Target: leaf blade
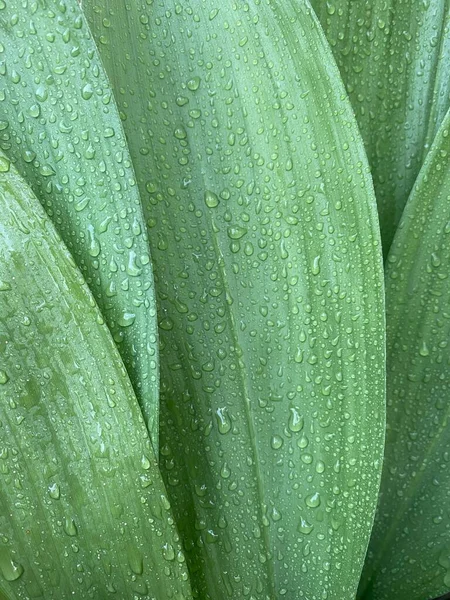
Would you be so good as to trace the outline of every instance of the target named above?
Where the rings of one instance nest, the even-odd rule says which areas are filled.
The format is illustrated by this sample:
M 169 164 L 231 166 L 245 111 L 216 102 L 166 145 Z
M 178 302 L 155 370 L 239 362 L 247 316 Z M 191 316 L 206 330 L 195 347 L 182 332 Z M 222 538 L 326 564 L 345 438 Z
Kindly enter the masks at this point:
M 388 400 L 386 449 L 379 506 L 360 592 L 364 598 L 380 598 L 419 599 L 443 594 L 450 586 L 450 538 L 447 532 L 448 518 L 444 509 L 450 481 L 444 468 L 446 441 L 448 437 L 446 390 L 448 386 L 448 365 L 446 306 L 449 285 L 447 271 L 449 256 L 448 234 L 450 179 L 448 168 L 450 117 L 448 112 L 409 198 L 387 262 L 386 271 L 387 344 L 387 396 Z M 416 566 L 420 556 L 420 569 Z
M 406 202 L 433 140 L 450 105 L 449 69 L 450 59 L 450 4 L 447 0 L 431 3 L 413 3 L 398 1 L 353 2 L 345 0 L 335 2 L 311 1 L 324 28 L 348 91 L 364 141 L 372 171 L 380 218 L 384 251 L 387 255 Z
M 0 418 L 2 425 L 2 484 L 0 494 L 0 519 L 2 534 L 0 545 L 0 587 L 7 597 L 20 599 L 39 597 L 64 599 L 91 596 L 101 598 L 114 594 L 125 598 L 138 593 L 167 598 L 190 598 L 183 562 L 173 563 L 167 553 L 182 554 L 148 433 L 126 372 L 110 334 L 80 273 L 37 200 L 6 157 L 0 154 L 0 345 Z
M 0 146 L 28 182 L 50 216 L 88 282 L 120 350 L 145 416 L 156 450 L 158 446 L 158 359 L 156 315 L 153 280 L 146 229 L 134 173 L 121 124 L 110 86 L 77 0 L 60 3 L 49 0 L 44 3 L 9 2 L 3 11 L 0 23 L 2 72 L 0 79 L 0 127 L 2 131 Z
M 383 432 L 383 311 L 381 261 L 374 200 L 361 141 L 334 64 L 307 3 L 264 3 L 227 5 L 163 2 L 130 4 L 85 2 L 83 6 L 117 95 L 146 211 L 159 303 L 162 369 L 161 463 L 181 533 L 189 549 L 188 562 L 200 597 L 218 599 L 252 594 L 260 598 L 315 594 L 320 585 L 332 597 L 353 598 L 375 504 L 377 477 L 368 481 L 367 494 L 350 481 L 353 459 L 379 473 Z M 346 366 L 346 383 L 366 401 L 350 403 L 351 420 L 341 428 L 350 439 L 355 426 L 372 427 L 372 441 L 357 457 L 341 448 L 343 437 L 324 444 L 328 411 L 317 408 L 312 398 L 339 395 L 338 359 L 330 341 L 345 336 L 345 355 L 353 343 L 362 344 L 357 361 L 362 380 L 356 384 Z M 362 530 L 345 530 L 354 543 L 351 551 L 343 551 L 338 540 L 343 515 L 338 508 L 332 525 L 327 502 L 333 503 L 333 482 L 338 481 L 365 505 Z M 350 281 L 361 305 L 361 318 L 345 309 L 341 319 L 356 335 L 344 334 L 335 304 L 321 321 L 317 298 L 325 293 L 350 295 Z M 347 566 L 340 571 L 324 547 L 330 542 Z M 330 427 L 346 419 L 330 398 Z M 326 359 L 327 353 L 336 370 L 328 389 Z M 330 456 L 342 452 L 345 477 Z M 347 251 L 358 267 L 350 278 Z M 330 569 L 325 577 L 318 573 L 323 560 Z M 366 259 L 370 265 L 363 279 L 360 268 Z M 370 346 L 375 362 L 364 362 Z M 276 485 L 279 476 L 289 493 Z M 290 451 L 295 460 L 290 479 Z M 315 111 L 313 99 L 324 108 Z

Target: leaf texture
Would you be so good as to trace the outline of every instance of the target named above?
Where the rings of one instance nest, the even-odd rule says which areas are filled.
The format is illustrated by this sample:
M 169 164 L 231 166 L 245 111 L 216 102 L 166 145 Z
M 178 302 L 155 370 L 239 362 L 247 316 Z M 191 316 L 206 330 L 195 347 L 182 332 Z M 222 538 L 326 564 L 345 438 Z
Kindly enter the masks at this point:
M 9 0 L 0 9 L 0 146 L 32 188 L 74 257 L 97 301 L 121 353 L 148 424 L 155 448 L 158 444 L 158 378 L 157 329 L 153 279 L 146 231 L 139 194 L 125 138 L 110 86 L 77 0 L 45 0 L 41 2 Z
M 8 599 L 131 598 L 138 597 L 180 600 L 191 598 L 185 563 L 148 433 L 125 369 L 109 332 L 81 275 L 36 198 L 3 154 L 0 158 L 0 422 L 1 440 L 0 463 L 0 590 Z
M 450 385 L 449 371 L 450 357 L 449 343 L 450 329 L 448 306 L 450 290 L 449 270 L 450 260 L 450 172 L 449 167 L 450 145 L 450 113 L 448 113 L 425 162 L 407 205 L 388 258 L 386 271 L 387 347 L 387 439 L 380 500 L 360 595 L 368 599 L 421 600 L 442 594 L 450 589 L 450 518 L 448 510 L 448 500 L 450 493 L 449 445 L 450 440 L 448 400 Z
M 323 26 L 339 67 L 353 106 L 364 141 L 372 171 L 380 218 L 384 251 L 387 254 L 406 202 L 426 155 L 450 104 L 450 0 L 412 2 L 408 0 L 312 0 L 312 4 Z
M 309 5 L 304 2 L 171 2 L 97 3 L 93 0 L 83 5 L 117 96 L 144 203 L 155 267 L 162 355 L 161 466 L 186 548 L 195 592 L 200 598 L 268 598 L 354 597 L 373 517 L 382 455 L 384 427 L 384 316 L 381 254 L 374 196 L 362 143 L 334 61 Z

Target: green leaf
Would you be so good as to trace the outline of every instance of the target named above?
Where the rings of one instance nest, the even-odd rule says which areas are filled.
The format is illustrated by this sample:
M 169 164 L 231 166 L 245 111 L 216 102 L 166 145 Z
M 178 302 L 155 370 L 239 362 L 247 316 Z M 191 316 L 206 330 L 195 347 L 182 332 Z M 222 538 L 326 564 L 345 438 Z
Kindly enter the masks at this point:
M 407 199 L 432 142 L 450 104 L 450 0 L 422 1 L 396 0 L 311 0 L 325 30 L 354 108 L 372 170 L 380 217 L 384 252 L 387 254 Z
M 361 591 L 365 599 L 390 600 L 421 600 L 442 594 L 450 588 L 450 516 L 447 509 L 450 490 L 449 448 L 450 438 L 448 401 L 450 389 L 449 367 L 450 359 L 449 335 L 450 329 L 448 302 L 450 291 L 449 267 L 450 261 L 450 172 L 448 167 L 450 152 L 450 113 L 448 113 L 431 149 L 408 201 L 387 262 L 386 278 L 387 310 L 387 425 L 386 449 L 380 501 Z
M 129 3 L 84 1 L 83 5 L 117 96 L 139 182 L 149 228 L 159 305 L 162 366 L 161 464 L 181 534 L 188 549 L 188 561 L 198 596 L 211 599 L 301 597 L 354 598 L 373 517 L 381 468 L 384 428 L 384 317 L 382 264 L 375 202 L 362 143 L 334 61 L 309 5 L 303 2 L 176 2 L 171 0 Z
M 158 382 L 157 329 L 153 279 L 146 230 L 135 177 L 120 120 L 111 89 L 77 0 L 47 0 L 39 2 L 9 0 L 0 12 L 0 145 L 36 194 L 74 257 L 97 301 L 122 355 L 149 427 L 154 447 L 158 446 Z
M 110 334 L 80 273 L 34 195 L 3 154 L 0 163 L 0 410 L 1 436 L 0 467 L 0 590 L 9 597 L 17 599 L 40 598 L 50 599 L 132 597 L 136 595 L 164 599 L 190 599 L 186 568 L 163 485 L 146 428 L 130 382 Z

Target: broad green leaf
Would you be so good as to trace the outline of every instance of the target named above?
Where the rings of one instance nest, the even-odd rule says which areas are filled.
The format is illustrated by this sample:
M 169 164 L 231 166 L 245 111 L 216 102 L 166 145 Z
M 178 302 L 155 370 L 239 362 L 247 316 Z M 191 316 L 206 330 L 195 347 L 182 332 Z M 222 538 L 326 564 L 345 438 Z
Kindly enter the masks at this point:
M 384 251 L 388 251 L 407 199 L 431 144 L 450 104 L 450 0 L 315 0 L 311 1 L 324 28 L 348 91 L 364 141 L 372 171 L 380 218 Z
M 0 589 L 9 599 L 130 598 L 139 597 L 180 600 L 190 598 L 186 567 L 150 440 L 130 382 L 110 334 L 80 273 L 34 195 L 5 157 L 0 155 L 0 419 L 1 426 L 0 475 Z
M 139 194 L 125 138 L 109 84 L 77 0 L 43 0 L 39 2 L 8 0 L 0 4 L 0 145 L 35 192 L 74 257 L 97 301 L 122 355 L 144 413 L 155 448 L 158 442 L 158 382 L 157 331 L 154 289 L 147 236 Z
M 83 4 L 118 99 L 145 207 L 159 296 L 162 375 L 161 463 L 199 598 L 247 598 L 354 598 L 376 503 L 384 435 L 384 316 L 381 256 L 375 203 L 362 142 L 331 53 L 307 2 L 178 2 L 170 0 L 124 2 L 87 0 Z
M 424 600 L 443 593 L 450 588 L 450 515 L 448 509 L 450 490 L 450 427 L 448 405 L 449 401 L 450 327 L 448 304 L 450 293 L 449 267 L 450 263 L 450 172 L 449 167 L 450 145 L 450 113 L 448 113 L 431 149 L 408 201 L 387 262 L 386 278 L 387 310 L 387 437 L 380 501 L 361 591 L 365 599 L 388 600 Z

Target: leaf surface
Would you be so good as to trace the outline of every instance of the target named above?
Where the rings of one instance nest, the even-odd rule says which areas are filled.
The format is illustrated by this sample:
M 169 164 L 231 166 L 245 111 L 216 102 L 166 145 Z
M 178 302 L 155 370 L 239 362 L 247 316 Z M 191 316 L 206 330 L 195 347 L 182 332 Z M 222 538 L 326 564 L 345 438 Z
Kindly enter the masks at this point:
M 449 402 L 450 326 L 448 304 L 450 293 L 449 267 L 450 263 L 450 172 L 449 167 L 450 145 L 450 113 L 448 113 L 431 149 L 409 199 L 388 258 L 386 272 L 387 346 L 387 438 L 380 501 L 361 589 L 364 598 L 373 599 L 421 600 L 442 594 L 450 589 L 450 520 L 448 505 L 450 490 L 449 448 L 450 439 Z
M 196 593 L 202 598 L 310 598 L 320 594 L 343 600 L 354 598 L 375 507 L 384 435 L 384 317 L 381 257 L 375 202 L 362 143 L 334 61 L 308 4 L 301 2 L 176 2 L 159 0 L 150 4 L 85 1 L 84 7 L 116 93 L 137 174 L 149 228 L 159 305 L 162 367 L 161 465 L 184 541 Z
M 36 198 L 6 158 L 0 155 L 0 404 L 1 442 L 0 465 L 0 593 L 11 599 L 127 598 L 140 597 L 181 600 L 190 598 L 186 567 L 150 440 L 130 382 L 110 334 L 81 275 Z
M 431 144 L 450 104 L 450 0 L 423 1 L 395 0 L 311 0 L 323 27 L 339 67 L 353 106 L 364 141 L 372 171 L 380 218 L 384 251 L 387 254 L 404 207 Z
M 158 444 L 158 370 L 156 309 L 147 235 L 136 181 L 120 120 L 111 89 L 77 0 L 46 0 L 39 2 L 9 0 L 0 12 L 0 146 L 32 188 L 74 257 L 97 301 L 121 353 L 147 421 L 155 448 Z

